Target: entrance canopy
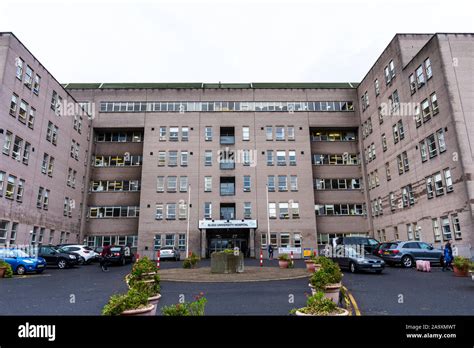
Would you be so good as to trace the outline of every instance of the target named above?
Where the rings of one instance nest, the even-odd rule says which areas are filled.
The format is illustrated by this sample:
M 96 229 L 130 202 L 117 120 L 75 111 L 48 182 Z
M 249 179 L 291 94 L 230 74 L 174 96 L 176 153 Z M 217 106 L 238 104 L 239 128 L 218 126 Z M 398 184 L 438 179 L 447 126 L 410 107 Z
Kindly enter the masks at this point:
M 199 229 L 235 229 L 250 228 L 254 229 L 257 228 L 257 220 L 199 220 Z

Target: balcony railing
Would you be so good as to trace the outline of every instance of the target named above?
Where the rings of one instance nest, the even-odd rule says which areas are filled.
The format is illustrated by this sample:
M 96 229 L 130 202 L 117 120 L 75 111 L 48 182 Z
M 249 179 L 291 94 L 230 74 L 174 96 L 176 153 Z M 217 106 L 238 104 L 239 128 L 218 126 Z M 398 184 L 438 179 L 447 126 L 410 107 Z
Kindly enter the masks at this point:
M 235 144 L 235 136 L 222 135 L 221 137 L 220 135 L 220 144 L 228 145 L 231 144 Z
M 235 184 L 231 183 L 221 183 L 220 186 L 220 195 L 223 196 L 231 196 L 235 195 Z
M 235 169 L 235 162 L 233 161 L 221 161 L 219 165 L 221 170 L 230 170 Z

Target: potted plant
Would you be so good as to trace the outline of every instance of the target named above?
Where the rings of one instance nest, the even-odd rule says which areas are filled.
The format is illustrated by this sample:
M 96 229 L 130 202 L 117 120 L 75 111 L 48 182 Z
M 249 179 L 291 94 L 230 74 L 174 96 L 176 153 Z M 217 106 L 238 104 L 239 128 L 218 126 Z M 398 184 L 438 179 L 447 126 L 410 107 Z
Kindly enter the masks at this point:
M 288 268 L 291 261 L 288 255 L 289 254 L 282 254 L 278 256 L 279 263 L 279 267 L 283 269 L 286 268 Z
M 139 290 L 131 288 L 126 294 L 120 295 L 114 295 L 110 298 L 108 303 L 104 307 L 102 311 L 102 315 L 109 316 L 116 316 L 120 315 L 125 316 L 147 316 L 151 315 L 156 314 L 156 306 L 152 304 L 148 303 L 148 297 L 147 293 L 138 291 Z
M 124 278 L 129 288 L 132 287 L 135 282 L 145 280 L 151 280 L 159 282 L 158 269 L 155 262 L 146 257 L 143 257 L 136 261 L 132 268 L 131 272 Z
M 340 288 L 342 287 L 341 281 L 342 279 L 342 273 L 340 269 L 339 265 L 328 259 L 322 266 L 320 270 L 316 272 L 311 276 L 309 285 L 312 291 L 313 295 L 318 291 L 322 291 L 326 297 L 332 300 L 336 303 L 339 303 Z
M 155 274 L 155 279 L 149 280 L 144 280 L 138 281 L 133 284 L 132 288 L 138 291 L 146 294 L 148 299 L 148 303 L 155 305 L 154 311 L 149 315 L 155 315 L 158 303 L 161 297 L 160 290 L 159 276 Z
M 0 260 L 0 278 L 10 278 L 13 276 L 13 272 L 12 268 L 10 264 L 2 260 Z
M 313 269 L 312 273 L 316 272 L 321 268 L 323 264 L 326 264 L 331 261 L 331 260 L 324 256 L 312 256 L 310 260 L 314 266 L 310 266 L 310 269 Z M 307 267 L 308 269 L 308 264 Z
M 203 316 L 205 313 L 205 307 L 207 300 L 202 292 L 195 297 L 193 302 L 186 302 L 168 306 L 164 306 L 162 309 L 162 314 L 165 316 Z
M 189 269 L 194 268 L 196 268 L 200 259 L 195 253 L 191 253 L 183 262 L 183 268 Z
M 293 312 L 298 316 L 348 316 L 349 312 L 345 309 L 337 306 L 336 303 L 324 296 L 324 292 L 319 291 L 318 292 L 308 297 L 306 306 L 298 309 Z
M 454 273 L 456 276 L 463 277 L 467 277 L 470 264 L 471 263 L 469 259 L 464 257 L 459 256 L 455 256 L 457 257 L 454 257 L 453 265 Z
M 471 261 L 469 267 L 469 272 L 473 281 L 474 281 L 474 262 Z

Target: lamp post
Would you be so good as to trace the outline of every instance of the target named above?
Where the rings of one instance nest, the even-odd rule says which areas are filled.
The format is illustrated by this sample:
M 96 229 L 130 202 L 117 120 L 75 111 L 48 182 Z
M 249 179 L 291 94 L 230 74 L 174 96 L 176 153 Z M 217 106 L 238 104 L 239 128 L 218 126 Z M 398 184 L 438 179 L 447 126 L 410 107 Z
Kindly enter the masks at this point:
M 267 216 L 267 251 L 268 249 L 269 243 L 271 243 L 270 238 L 270 220 L 269 209 L 269 205 L 268 182 L 266 185 L 266 198 Z M 268 252 L 268 259 L 270 258 Z

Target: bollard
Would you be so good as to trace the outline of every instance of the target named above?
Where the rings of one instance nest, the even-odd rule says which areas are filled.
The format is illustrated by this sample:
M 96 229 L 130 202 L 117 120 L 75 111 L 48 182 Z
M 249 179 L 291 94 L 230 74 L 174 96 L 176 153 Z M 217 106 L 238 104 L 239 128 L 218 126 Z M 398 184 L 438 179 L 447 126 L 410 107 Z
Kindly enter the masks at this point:
M 263 251 L 261 248 L 260 257 L 260 267 L 263 267 Z
M 157 253 L 157 264 L 156 262 L 157 269 L 160 269 L 160 250 L 158 250 Z
M 135 262 L 139 260 L 140 256 L 138 253 L 137 253 L 135 257 Z
M 293 259 L 294 259 L 293 251 L 291 251 L 290 254 L 291 265 L 295 264 L 294 263 Z

